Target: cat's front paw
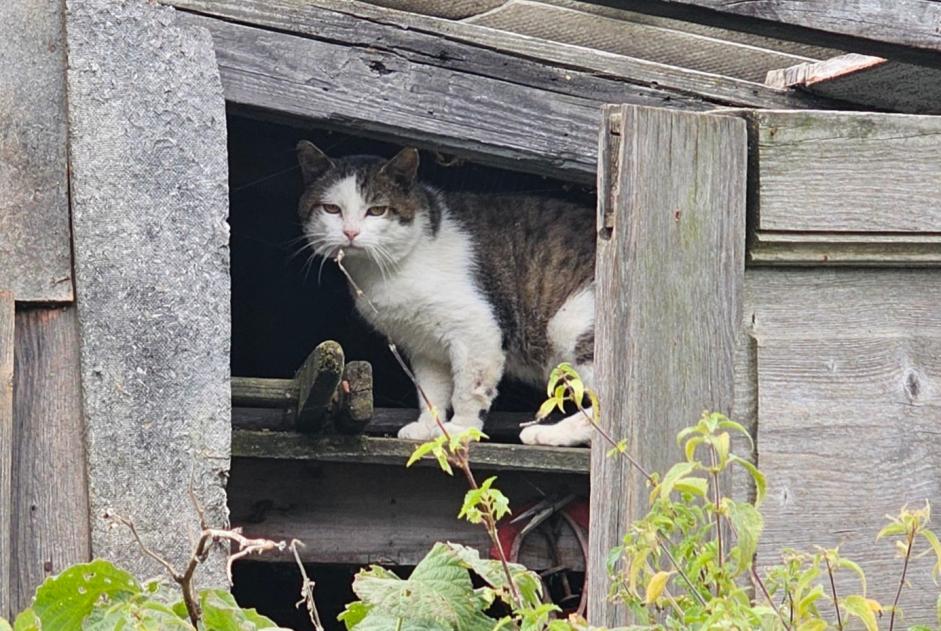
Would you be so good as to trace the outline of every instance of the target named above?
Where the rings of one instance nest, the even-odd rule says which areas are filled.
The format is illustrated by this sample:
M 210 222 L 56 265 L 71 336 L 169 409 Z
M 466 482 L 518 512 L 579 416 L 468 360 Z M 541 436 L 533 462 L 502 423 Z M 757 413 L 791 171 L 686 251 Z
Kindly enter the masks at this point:
M 425 441 L 433 439 L 441 433 L 436 424 L 432 423 L 428 423 L 421 419 L 401 427 L 397 434 L 398 438 L 412 440 Z
M 579 431 L 581 427 L 575 430 L 564 423 L 559 423 L 554 425 L 532 425 L 524 428 L 520 434 L 520 439 L 523 444 L 532 445 L 555 446 L 574 446 L 586 444 L 590 444 L 591 437 L 590 432 Z

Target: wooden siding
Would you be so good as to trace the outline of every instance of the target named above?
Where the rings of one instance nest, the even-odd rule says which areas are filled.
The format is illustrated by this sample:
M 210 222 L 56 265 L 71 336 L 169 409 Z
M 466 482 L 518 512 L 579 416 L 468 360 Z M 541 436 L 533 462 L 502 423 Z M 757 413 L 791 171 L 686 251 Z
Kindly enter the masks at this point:
M 841 546 L 841 553 L 859 562 L 866 572 L 872 596 L 884 603 L 892 601 L 900 570 L 895 549 L 886 542 L 873 542 L 886 514 L 896 514 L 905 503 L 916 509 L 926 500 L 941 506 L 941 444 L 936 423 L 941 413 L 941 275 L 931 270 L 802 270 L 751 270 L 747 277 L 747 319 L 753 321 L 757 340 L 758 422 L 758 463 L 768 478 L 768 498 L 763 506 L 767 524 L 758 557 L 762 565 L 776 563 L 778 551 L 788 546 L 810 551 L 813 545 Z M 930 575 L 931 558 L 914 560 L 909 576 L 912 586 L 902 594 L 906 625 L 935 621 L 936 590 Z
M 12 575 L 12 510 L 13 506 L 12 493 L 13 455 L 13 385 L 14 363 L 14 298 L 11 292 L 0 291 L 0 561 L 0 618 L 12 618 L 12 607 L 11 581 Z
M 734 391 L 734 355 L 738 342 L 743 290 L 746 177 L 746 131 L 744 121 L 731 117 L 703 115 L 625 106 L 607 108 L 607 124 L 601 134 L 599 225 L 600 234 L 597 267 L 596 372 L 600 399 L 604 402 L 604 422 L 612 434 L 627 441 L 636 459 L 652 471 L 666 470 L 676 459 L 675 433 L 699 418 L 704 408 L 732 414 Z M 645 480 L 622 459 L 607 458 L 608 445 L 597 439 L 592 446 L 592 506 L 606 508 L 592 512 L 589 616 L 594 624 L 613 626 L 626 623 L 627 613 L 606 600 L 608 550 L 618 544 L 631 521 L 646 512 Z M 716 253 L 705 259 L 702 252 Z
M 12 608 L 18 611 L 28 606 L 36 587 L 47 577 L 60 572 L 70 565 L 90 559 L 89 520 L 96 518 L 90 514 L 87 500 L 84 433 L 79 365 L 79 347 L 76 307 L 20 310 L 16 314 L 13 400 L 15 420 L 13 458 Z
M 19 0 L 12 2 L 0 2 L 0 41 L 3 49 L 0 66 L 0 287 L 13 292 L 18 301 L 59 302 L 73 300 L 66 154 L 65 65 L 62 6 L 61 0 Z

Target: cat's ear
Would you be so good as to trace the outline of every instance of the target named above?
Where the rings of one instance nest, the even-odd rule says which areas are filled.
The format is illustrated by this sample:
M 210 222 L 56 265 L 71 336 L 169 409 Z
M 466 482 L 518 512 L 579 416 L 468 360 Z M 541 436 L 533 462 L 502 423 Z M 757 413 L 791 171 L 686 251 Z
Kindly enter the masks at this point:
M 306 140 L 302 140 L 297 143 L 296 149 L 298 160 L 305 185 L 315 181 L 334 165 L 330 158 L 311 142 Z
M 402 185 L 409 186 L 413 184 L 416 178 L 419 164 L 419 153 L 417 149 L 410 147 L 403 149 L 386 163 L 380 170 L 380 174 L 387 176 Z

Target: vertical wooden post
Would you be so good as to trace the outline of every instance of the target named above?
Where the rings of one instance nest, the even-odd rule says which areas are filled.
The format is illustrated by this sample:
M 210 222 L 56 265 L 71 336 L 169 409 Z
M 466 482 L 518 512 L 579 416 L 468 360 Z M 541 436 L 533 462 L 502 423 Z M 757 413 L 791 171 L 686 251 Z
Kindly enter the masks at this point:
M 12 616 L 11 580 L 12 507 L 13 403 L 14 308 L 14 298 L 11 292 L 0 291 L 0 618 L 8 618 Z
M 650 471 L 663 471 L 682 456 L 674 440 L 679 430 L 696 421 L 704 409 L 731 413 L 733 401 L 733 359 L 741 311 L 744 265 L 747 147 L 745 121 L 731 117 L 634 106 L 607 106 L 600 141 L 599 172 L 599 241 L 597 264 L 596 374 L 604 424 L 614 437 L 627 439 L 633 456 Z M 619 544 L 631 521 L 646 512 L 647 496 L 644 478 L 623 459 L 605 457 L 609 446 L 596 438 L 592 450 L 589 620 L 595 625 L 617 626 L 627 623 L 627 611 L 606 599 L 608 588 L 606 561 L 610 549 Z
M 34 590 L 46 577 L 60 572 L 71 564 L 87 561 L 90 557 L 89 514 L 86 479 L 84 427 L 79 366 L 79 342 L 75 305 L 63 308 L 21 309 L 16 315 L 14 366 L 14 397 L 15 439 L 13 466 L 12 608 L 19 610 L 29 606 Z

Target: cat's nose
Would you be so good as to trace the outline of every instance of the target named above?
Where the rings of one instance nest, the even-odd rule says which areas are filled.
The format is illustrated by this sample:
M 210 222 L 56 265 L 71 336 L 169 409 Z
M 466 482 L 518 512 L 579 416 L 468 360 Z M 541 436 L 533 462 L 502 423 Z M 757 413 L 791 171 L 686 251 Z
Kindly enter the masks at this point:
M 343 228 L 343 234 L 348 238 L 351 243 L 360 232 L 359 229 L 351 228 Z

